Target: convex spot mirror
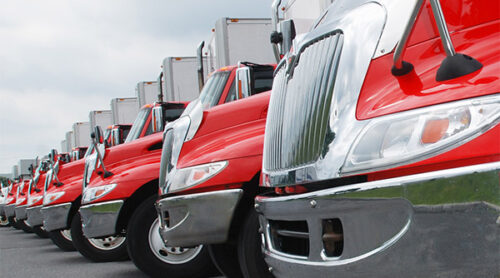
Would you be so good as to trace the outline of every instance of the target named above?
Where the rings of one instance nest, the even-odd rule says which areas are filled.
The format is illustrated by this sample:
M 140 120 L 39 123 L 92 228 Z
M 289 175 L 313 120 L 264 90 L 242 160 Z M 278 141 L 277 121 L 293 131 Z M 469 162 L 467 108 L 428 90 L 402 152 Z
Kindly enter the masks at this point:
M 54 164 L 58 159 L 58 153 L 56 149 L 52 149 L 50 152 L 49 157 L 51 163 Z
M 157 106 L 152 109 L 152 129 L 153 133 L 159 132 L 163 130 L 164 126 L 163 115 L 163 109 L 161 106 Z
M 103 144 L 104 140 L 104 138 L 102 130 L 100 126 L 96 126 L 91 134 L 91 138 L 93 139 L 96 144 Z
M 288 19 L 290 20 L 285 20 L 281 22 L 280 23 L 280 28 L 282 36 L 281 55 L 285 55 L 291 48 L 294 40 L 296 36 L 296 32 L 294 23 L 292 19 Z
M 241 67 L 243 68 L 238 68 L 236 71 L 236 99 L 240 99 L 245 98 L 251 95 L 251 85 L 252 87 L 251 78 L 251 71 L 249 67 Z

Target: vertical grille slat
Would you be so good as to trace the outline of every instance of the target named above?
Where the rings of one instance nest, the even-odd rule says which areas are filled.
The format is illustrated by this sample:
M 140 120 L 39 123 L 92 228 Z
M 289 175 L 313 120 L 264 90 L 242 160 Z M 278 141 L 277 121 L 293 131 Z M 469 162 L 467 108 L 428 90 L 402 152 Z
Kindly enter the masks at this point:
M 266 171 L 284 170 L 299 167 L 314 162 L 319 158 L 324 143 L 328 128 L 328 120 L 335 81 L 336 73 L 343 42 L 341 33 L 331 32 L 303 46 L 295 58 L 291 60 L 292 65 L 283 65 L 277 70 L 273 86 L 267 121 L 264 149 L 264 167 Z

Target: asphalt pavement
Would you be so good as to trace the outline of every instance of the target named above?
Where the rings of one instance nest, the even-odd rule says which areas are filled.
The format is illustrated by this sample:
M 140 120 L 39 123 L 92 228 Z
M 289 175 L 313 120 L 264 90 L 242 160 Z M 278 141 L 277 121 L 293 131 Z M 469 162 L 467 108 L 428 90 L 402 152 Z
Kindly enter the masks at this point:
M 32 233 L 29 234 L 22 231 L 10 227 L 0 228 L 0 277 L 5 278 L 24 278 L 37 277 L 42 278 L 49 277 L 53 278 L 62 277 L 80 277 L 84 278 L 93 277 L 102 277 L 108 278 L 121 277 L 125 278 L 130 277 L 139 278 L 147 276 L 137 269 L 131 261 L 102 263 L 94 263 L 81 256 L 79 252 L 64 252 L 54 245 L 50 239 L 43 239 Z

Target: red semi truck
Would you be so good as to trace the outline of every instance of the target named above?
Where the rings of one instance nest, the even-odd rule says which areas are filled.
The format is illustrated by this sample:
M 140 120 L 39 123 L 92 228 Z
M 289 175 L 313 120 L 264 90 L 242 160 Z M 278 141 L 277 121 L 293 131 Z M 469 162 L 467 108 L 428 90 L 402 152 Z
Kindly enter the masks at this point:
M 85 188 L 83 204 L 80 210 L 85 235 L 89 237 L 101 237 L 126 232 L 129 255 L 136 265 L 147 274 L 155 277 L 165 275 L 173 277 L 204 277 L 215 271 L 206 248 L 200 244 L 183 247 L 176 246 L 166 247 L 158 232 L 159 224 L 154 204 L 158 196 L 158 184 L 162 149 L 150 154 L 143 151 L 147 144 L 133 151 L 143 154 L 127 165 L 113 162 L 120 159 L 110 151 L 104 158 L 105 168 L 114 173 L 110 178 L 104 178 L 89 170 L 87 174 L 91 181 Z M 250 113 L 243 113 L 243 104 L 235 100 L 249 95 L 237 95 L 235 77 L 238 66 L 223 67 L 211 74 L 198 99 L 190 103 L 179 120 L 168 124 L 167 131 L 173 126 L 178 130 L 192 126 L 193 137 L 197 126 L 208 127 L 203 131 L 212 132 L 227 125 L 223 123 L 244 123 L 252 117 L 259 118 L 264 122 L 268 96 L 257 96 L 246 102 L 256 108 Z M 261 72 L 264 68 L 267 74 L 253 79 L 259 88 L 271 88 L 273 66 L 256 65 L 248 63 L 243 66 Z M 155 144 L 162 145 L 163 136 L 159 133 L 155 138 Z M 167 144 L 163 148 L 163 154 L 167 154 L 172 146 Z M 235 102 L 226 108 L 220 104 Z M 230 113 L 215 113 L 227 109 Z M 246 128 L 246 132 L 253 132 L 253 128 Z M 186 120 L 191 117 L 190 124 L 186 125 Z M 219 115 L 213 117 L 208 115 Z
M 263 138 L 270 94 L 269 90 L 272 85 L 274 66 L 250 65 L 246 67 L 233 68 L 237 76 L 235 80 L 236 88 L 234 92 L 224 92 L 219 96 L 202 95 L 187 113 L 165 130 L 160 175 L 160 198 L 156 204 L 159 217 L 153 218 L 155 230 L 159 228 L 163 243 L 168 248 L 179 246 L 208 246 L 212 259 L 222 273 L 228 277 L 260 277 L 266 277 L 268 272 L 260 251 L 260 240 L 258 234 L 257 216 L 253 211 L 253 199 L 257 195 L 262 159 Z
M 44 206 L 42 210 L 44 227 L 50 232 L 51 238 L 56 244 L 64 250 L 74 250 L 75 246 L 73 237 L 75 232 L 79 232 L 77 238 L 76 249 L 88 258 L 99 261 L 123 259 L 128 258 L 124 237 L 109 237 L 87 240 L 81 233 L 80 217 L 75 217 L 81 204 L 83 174 L 86 166 L 84 160 L 79 160 L 77 166 L 72 167 L 69 171 L 64 171 L 62 167 L 58 173 L 58 178 L 62 186 L 58 186 L 57 181 L 53 180 L 48 185 L 44 199 Z M 156 107 L 163 108 L 160 113 L 165 112 L 165 119 L 172 120 L 180 115 L 186 104 L 182 103 L 157 103 L 146 105 L 140 110 L 124 144 L 108 148 L 105 152 L 114 153 L 121 153 L 122 164 L 134 160 L 134 156 L 139 154 L 130 151 L 143 144 L 153 148 L 149 150 L 140 148 L 140 151 L 151 152 L 156 148 L 161 149 L 161 145 L 155 147 L 147 143 L 152 142 L 154 124 L 152 120 L 152 115 Z M 93 145 L 93 153 L 87 155 L 95 159 L 97 154 Z M 104 156 L 104 149 L 102 149 L 100 154 Z M 79 227 L 79 229 L 72 228 Z
M 336 0 L 317 20 L 310 32 L 293 42 L 293 48 L 285 54 L 277 68 L 270 102 L 264 142 L 262 186 L 274 189 L 274 194 L 257 196 L 256 209 L 259 214 L 266 261 L 275 277 L 362 277 L 366 276 L 399 277 L 490 277 L 498 275 L 500 237 L 498 232 L 500 196 L 499 178 L 500 160 L 500 47 L 500 9 L 498 1 L 389 1 L 382 0 L 368 1 Z M 282 22 L 282 45 L 291 45 L 293 24 Z

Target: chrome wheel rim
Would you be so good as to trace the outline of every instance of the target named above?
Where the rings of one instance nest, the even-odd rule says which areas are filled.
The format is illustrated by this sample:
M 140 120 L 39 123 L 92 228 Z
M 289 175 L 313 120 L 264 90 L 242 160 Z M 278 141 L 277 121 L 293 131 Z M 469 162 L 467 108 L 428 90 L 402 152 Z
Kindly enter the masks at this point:
M 101 250 L 108 251 L 118 248 L 125 242 L 126 238 L 127 237 L 119 236 L 110 236 L 105 238 L 99 239 L 94 238 L 88 239 L 89 243 L 94 247 Z
M 69 229 L 65 229 L 67 230 L 60 230 L 60 233 L 66 240 L 71 241 L 72 241 L 71 234 Z
M 188 262 L 195 258 L 202 250 L 203 244 L 193 248 L 173 247 L 167 247 L 164 245 L 159 233 L 159 222 L 156 218 L 149 230 L 148 239 L 150 248 L 156 257 L 163 262 L 170 264 L 183 264 Z

